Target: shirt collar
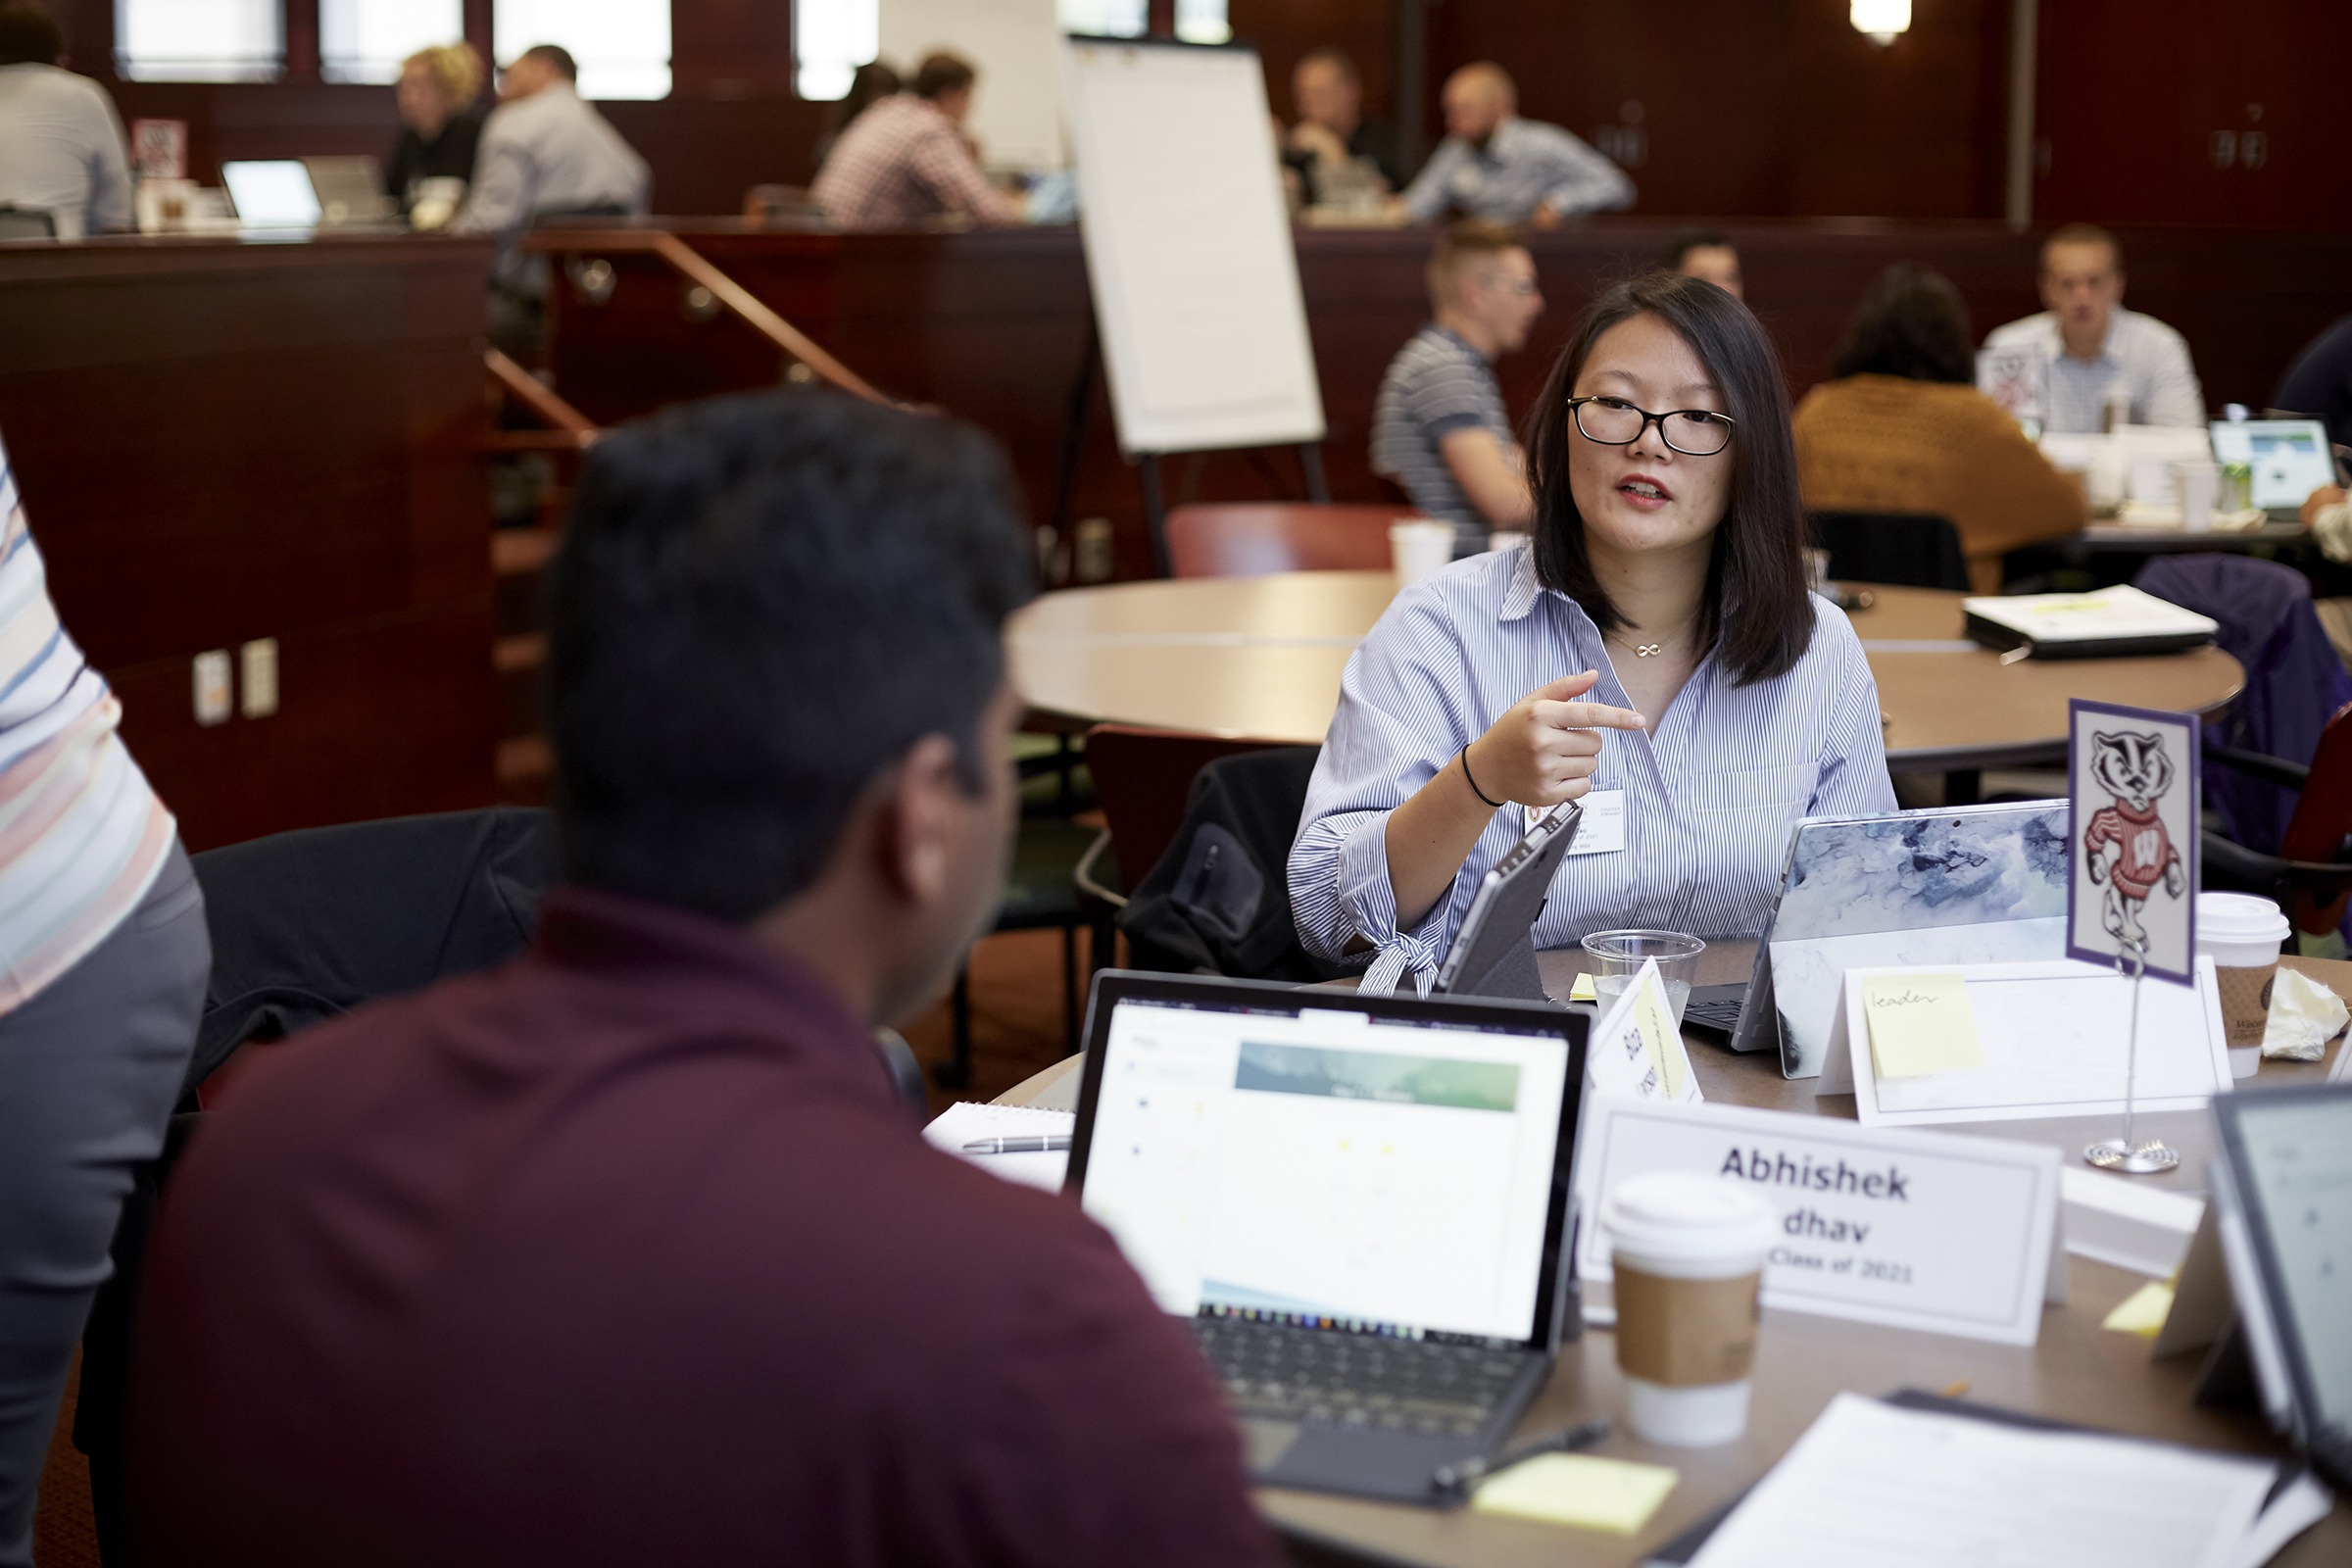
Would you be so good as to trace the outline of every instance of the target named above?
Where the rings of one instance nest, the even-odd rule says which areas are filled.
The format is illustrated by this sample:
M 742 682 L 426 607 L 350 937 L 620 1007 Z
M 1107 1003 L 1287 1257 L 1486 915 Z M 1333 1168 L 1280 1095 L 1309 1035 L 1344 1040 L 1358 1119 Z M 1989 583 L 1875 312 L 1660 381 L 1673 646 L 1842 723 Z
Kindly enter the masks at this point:
M 2085 363 L 2103 363 L 2113 360 L 2119 337 L 2124 330 L 2127 312 L 2119 305 L 2111 313 L 2108 326 L 2093 360 Z M 2057 312 L 2048 313 L 2050 349 L 2053 359 L 2070 359 L 2067 351 L 2062 323 Z
M 1498 618 L 1505 622 L 1520 620 L 1531 613 L 1537 601 L 1546 590 L 1540 580 L 1535 564 L 1533 539 L 1528 544 L 1514 549 L 1514 562 L 1511 578 L 1506 588 Z

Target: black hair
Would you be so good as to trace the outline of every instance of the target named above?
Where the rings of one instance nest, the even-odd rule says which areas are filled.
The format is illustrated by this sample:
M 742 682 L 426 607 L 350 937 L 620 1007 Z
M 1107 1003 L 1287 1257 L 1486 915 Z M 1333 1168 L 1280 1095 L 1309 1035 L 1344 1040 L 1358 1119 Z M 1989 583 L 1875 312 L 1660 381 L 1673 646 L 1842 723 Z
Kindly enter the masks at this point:
M 780 390 L 675 406 L 611 433 L 587 459 L 551 577 L 548 707 L 558 771 L 556 809 L 565 873 L 572 880 L 742 924 L 778 906 L 815 879 L 868 782 L 926 734 L 951 736 L 974 793 L 984 788 L 978 724 L 1004 680 L 1003 621 L 1032 594 L 1033 573 L 1007 467 L 994 440 L 961 421 L 884 409 L 822 390 Z
M 1870 372 L 1924 381 L 1961 384 L 1975 381 L 1975 351 L 1966 306 L 1957 288 L 1939 272 L 1916 263 L 1902 262 L 1886 269 L 1867 290 L 1834 355 L 1831 369 L 1833 379 Z
M 1720 231 L 1706 228 L 1690 227 L 1678 230 L 1671 235 L 1658 254 L 1657 265 L 1666 271 L 1679 271 L 1690 250 L 1709 247 L 1732 248 L 1732 241 Z
M 946 52 L 936 52 L 922 59 L 908 87 L 915 96 L 934 101 L 948 93 L 971 88 L 976 79 L 976 69 L 961 57 Z
M 556 44 L 539 44 L 526 49 L 520 58 L 540 60 L 551 67 L 568 81 L 576 83 L 578 78 L 578 68 L 574 58 L 567 49 Z
M 1801 555 L 1806 535 L 1789 424 L 1789 403 L 1781 368 L 1768 335 L 1743 304 L 1716 285 L 1677 273 L 1655 271 L 1616 283 L 1589 304 L 1529 417 L 1528 464 L 1535 504 L 1534 558 L 1540 581 L 1575 600 L 1604 633 L 1624 623 L 1592 571 L 1571 484 L 1571 442 L 1579 440 L 1567 403 L 1597 339 L 1612 327 L 1644 313 L 1658 317 L 1689 345 L 1722 391 L 1725 413 L 1736 421 L 1730 502 L 1716 530 L 1701 610 L 1703 634 L 1740 686 L 1788 672 L 1808 648 L 1814 623 Z
M 836 135 L 875 101 L 899 93 L 903 84 L 896 69 L 878 59 L 856 67 L 847 93 L 827 111 L 825 129 L 828 134 Z
M 65 56 L 66 42 L 62 25 L 51 11 L 37 0 L 0 0 L 0 66 L 24 64 L 57 65 Z

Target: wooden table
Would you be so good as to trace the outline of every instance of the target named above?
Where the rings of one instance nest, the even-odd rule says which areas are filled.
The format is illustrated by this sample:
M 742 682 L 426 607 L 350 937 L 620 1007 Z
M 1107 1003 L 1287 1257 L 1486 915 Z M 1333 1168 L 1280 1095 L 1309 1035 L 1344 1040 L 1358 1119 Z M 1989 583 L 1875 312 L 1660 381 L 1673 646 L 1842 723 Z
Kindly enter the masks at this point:
M 2021 1348 L 1768 1308 L 1758 1348 L 1751 1421 L 1742 1441 L 1717 1448 L 1670 1449 L 1643 1444 L 1622 1428 L 1592 1452 L 1672 1466 L 1682 1480 L 1647 1527 L 1633 1538 L 1282 1490 L 1258 1489 L 1258 1506 L 1286 1534 L 1382 1563 L 1592 1568 L 1631 1564 L 1724 1504 L 1770 1469 L 1839 1391 L 1878 1395 L 1908 1387 L 1937 1391 L 1966 1378 L 1971 1399 L 2085 1424 L 2230 1451 L 2282 1452 L 2258 1412 L 2202 1409 L 2192 1402 L 2202 1356 L 2189 1354 L 2152 1362 L 2146 1339 L 2101 1329 L 2104 1315 L 2144 1282 L 2140 1276 L 2070 1254 L 2070 1302 L 2045 1310 L 2036 1346 Z M 1695 1073 L 1710 1101 L 1805 1113 L 1852 1116 L 1851 1096 L 1814 1098 L 1812 1082 L 1782 1079 L 1773 1053 L 1737 1055 L 1695 1032 L 1688 1036 Z M 1553 1378 L 1522 1422 L 1520 1436 L 1550 1431 L 1624 1408 L 1611 1331 L 1592 1327 L 1564 1348 Z M 2279 1568 L 2314 1568 L 2352 1561 L 2352 1506 L 2339 1500 L 2331 1514 L 2274 1559 Z M 1007 1092 L 1004 1102 L 1068 1107 L 1074 1104 L 1081 1057 L 1072 1057 Z M 1753 944 L 1718 944 L 1701 959 L 1700 984 L 1744 978 Z M 1540 955 L 1547 990 L 1563 998 L 1585 956 L 1566 950 Z M 2289 958 L 2288 962 L 2352 1000 L 2352 963 Z M 2265 1062 L 2256 1084 L 2317 1082 L 2328 1065 Z M 2083 1142 L 2048 1121 L 2033 1136 Z
M 1306 572 L 1249 578 L 1205 578 L 1118 584 L 1048 594 L 1016 613 L 1008 629 L 1013 680 L 1033 712 L 1077 723 L 1107 721 L 1286 743 L 1320 744 L 1336 707 L 1340 676 L 1348 656 L 1395 595 L 1394 577 L 1381 572 Z M 2234 698 L 2244 678 L 2237 662 L 2218 650 L 2128 660 L 2000 662 L 1998 657 L 1962 639 L 1961 594 L 1876 586 L 1874 607 L 1852 615 L 1879 685 L 1890 767 L 1936 771 L 2026 764 L 2064 757 L 2068 699 L 2078 697 L 2176 710 L 2210 712 Z

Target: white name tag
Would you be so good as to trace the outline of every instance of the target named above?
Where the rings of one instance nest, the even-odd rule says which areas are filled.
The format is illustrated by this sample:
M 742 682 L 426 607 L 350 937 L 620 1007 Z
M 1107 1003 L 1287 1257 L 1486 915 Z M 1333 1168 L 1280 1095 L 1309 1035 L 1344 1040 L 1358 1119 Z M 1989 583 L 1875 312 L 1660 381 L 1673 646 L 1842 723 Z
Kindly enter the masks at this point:
M 1739 1183 L 1774 1204 L 1781 1234 L 1765 1267 L 1761 1299 L 1769 1306 L 2022 1346 L 2034 1344 L 2044 1299 L 2063 1299 L 2065 1276 L 2057 1221 L 2059 1155 L 2053 1147 L 1898 1129 L 1718 1103 L 1681 1103 L 1589 1096 L 1579 1131 L 1575 1190 L 1581 1218 L 1578 1270 L 1587 1283 L 1610 1279 L 1609 1244 L 1592 1219 L 1605 1193 L 1626 1177 L 1660 1170 L 1690 1171 Z
M 1566 854 L 1571 857 L 1623 851 L 1626 845 L 1626 796 L 1623 790 L 1592 791 L 1581 800 L 1583 810 L 1576 836 Z M 1523 830 L 1530 828 L 1551 808 L 1523 808 Z
M 1631 985 L 1605 994 L 1595 982 L 1596 1003 L 1603 1010 L 1590 1033 L 1587 1059 L 1587 1082 L 1592 1094 L 1676 1102 L 1704 1099 L 1674 1019 L 1673 1007 L 1654 958 L 1644 962 Z

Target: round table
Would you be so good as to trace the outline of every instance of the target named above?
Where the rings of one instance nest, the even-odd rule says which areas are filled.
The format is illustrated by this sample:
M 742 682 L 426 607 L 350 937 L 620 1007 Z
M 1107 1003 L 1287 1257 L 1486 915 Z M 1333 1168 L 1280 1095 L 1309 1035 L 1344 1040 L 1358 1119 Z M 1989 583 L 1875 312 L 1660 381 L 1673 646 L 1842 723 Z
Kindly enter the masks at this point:
M 1015 614 L 1007 629 L 1013 681 L 1033 713 L 1075 723 L 1110 722 L 1284 743 L 1319 744 L 1333 715 L 1345 660 L 1394 597 L 1396 581 L 1386 572 L 1300 572 L 1243 578 L 1200 578 L 1117 584 L 1049 593 Z M 1880 585 L 1869 589 L 1876 604 L 1851 615 L 1879 686 L 1889 765 L 1902 770 L 1956 771 L 2042 762 L 2065 755 L 2068 700 L 2076 697 L 2175 711 L 2211 712 L 2230 702 L 2242 686 L 2242 667 L 2219 649 L 2121 660 L 2027 661 L 2009 664 L 1963 638 L 1961 594 Z

